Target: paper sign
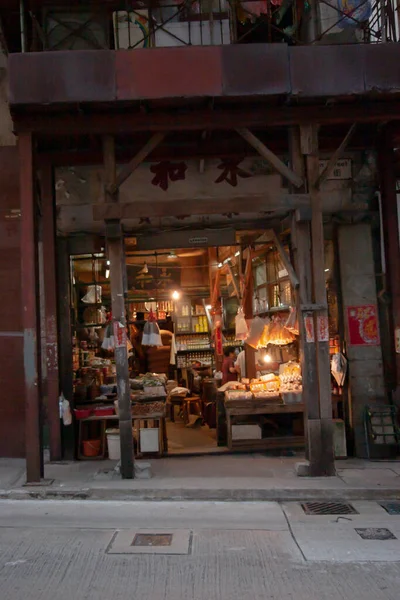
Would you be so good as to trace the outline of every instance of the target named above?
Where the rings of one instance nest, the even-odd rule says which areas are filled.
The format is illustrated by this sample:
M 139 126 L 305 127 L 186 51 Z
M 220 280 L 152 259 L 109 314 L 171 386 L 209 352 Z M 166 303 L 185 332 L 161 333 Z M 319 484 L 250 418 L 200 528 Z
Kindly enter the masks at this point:
M 115 321 L 113 325 L 114 336 L 115 340 L 115 347 L 117 348 L 126 347 L 127 342 L 127 338 L 126 329 L 124 325 L 117 321 Z
M 312 316 L 308 315 L 304 317 L 304 322 L 306 337 L 306 341 L 307 343 L 311 343 L 315 342 L 314 321 Z
M 319 342 L 328 342 L 329 340 L 329 326 L 328 317 L 326 316 L 318 316 L 317 319 L 317 323 L 318 331 L 317 333 Z

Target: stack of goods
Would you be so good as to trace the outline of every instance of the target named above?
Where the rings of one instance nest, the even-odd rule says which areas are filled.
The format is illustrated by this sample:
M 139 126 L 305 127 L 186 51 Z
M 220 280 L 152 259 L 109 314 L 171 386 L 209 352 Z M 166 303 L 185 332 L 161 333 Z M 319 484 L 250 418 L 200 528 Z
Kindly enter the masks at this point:
M 253 396 L 252 392 L 236 389 L 238 390 L 228 390 L 225 392 L 225 396 L 226 400 L 250 400 L 254 397 Z
M 300 365 L 294 362 L 290 362 L 280 366 L 280 375 L 279 376 L 281 384 L 281 390 L 285 403 L 296 403 L 301 402 L 302 398 L 301 394 L 302 392 L 302 378 Z
M 251 380 L 250 388 L 253 393 L 254 397 L 260 399 L 274 398 L 276 399 L 279 395 L 280 382 L 279 377 L 273 374 L 269 374 L 264 376 L 257 380 Z
M 158 415 L 165 416 L 165 403 L 160 401 L 154 401 L 156 402 L 144 403 L 136 403 L 132 405 L 132 415 L 139 416 Z

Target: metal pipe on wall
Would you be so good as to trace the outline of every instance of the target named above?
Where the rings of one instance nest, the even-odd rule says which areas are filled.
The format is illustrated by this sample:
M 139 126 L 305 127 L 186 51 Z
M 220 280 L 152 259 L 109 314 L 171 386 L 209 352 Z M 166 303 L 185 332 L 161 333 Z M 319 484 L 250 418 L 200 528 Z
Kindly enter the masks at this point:
M 26 37 L 25 16 L 25 11 L 24 0 L 20 0 L 20 25 L 21 47 L 21 52 L 26 52 Z

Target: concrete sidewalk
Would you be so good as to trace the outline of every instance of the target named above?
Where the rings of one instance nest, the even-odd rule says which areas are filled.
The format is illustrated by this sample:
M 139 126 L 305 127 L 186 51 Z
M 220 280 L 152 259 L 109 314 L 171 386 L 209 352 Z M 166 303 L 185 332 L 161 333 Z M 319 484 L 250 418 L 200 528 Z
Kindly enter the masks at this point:
M 0 459 L 0 498 L 65 498 L 131 500 L 234 500 L 238 501 L 255 500 L 265 500 L 284 501 L 310 499 L 341 499 L 353 500 L 400 499 L 400 461 L 375 462 L 352 459 L 337 462 L 337 476 L 329 478 L 299 478 L 295 472 L 295 465 L 303 457 L 272 457 L 259 454 L 208 456 L 154 459 L 150 461 L 152 477 L 147 479 L 122 480 L 114 470 L 116 463 L 112 461 L 90 461 L 45 463 L 45 478 L 40 485 L 25 485 L 25 462 L 19 459 Z

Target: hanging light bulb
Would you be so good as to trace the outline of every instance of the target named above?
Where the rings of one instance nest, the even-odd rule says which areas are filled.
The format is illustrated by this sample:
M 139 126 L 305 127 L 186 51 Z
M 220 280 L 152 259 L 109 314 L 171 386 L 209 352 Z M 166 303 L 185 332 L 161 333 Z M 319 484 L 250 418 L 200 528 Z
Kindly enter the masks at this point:
M 263 359 L 265 363 L 271 363 L 272 361 L 272 359 L 270 355 L 268 354 L 266 354 Z
M 110 270 L 108 267 L 105 272 L 105 278 L 108 279 L 110 275 Z
M 176 290 L 175 289 L 172 293 L 172 299 L 175 300 L 179 300 L 180 298 L 180 292 Z

